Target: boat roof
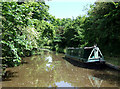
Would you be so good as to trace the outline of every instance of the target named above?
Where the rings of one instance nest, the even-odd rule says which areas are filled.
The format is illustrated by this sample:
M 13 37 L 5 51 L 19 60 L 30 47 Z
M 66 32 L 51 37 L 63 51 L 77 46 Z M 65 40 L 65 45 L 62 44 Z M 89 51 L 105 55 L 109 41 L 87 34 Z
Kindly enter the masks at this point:
M 84 49 L 92 49 L 98 47 L 95 45 L 91 47 L 84 47 Z
M 66 48 L 69 49 L 80 49 L 80 48 L 68 47 L 70 48 Z
M 84 47 L 84 49 L 92 49 L 98 47 L 94 45 L 95 46 L 88 47 Z M 80 46 L 80 48 L 69 47 L 69 48 L 66 49 L 82 49 Z
M 84 47 L 84 49 L 93 49 L 95 47 Z

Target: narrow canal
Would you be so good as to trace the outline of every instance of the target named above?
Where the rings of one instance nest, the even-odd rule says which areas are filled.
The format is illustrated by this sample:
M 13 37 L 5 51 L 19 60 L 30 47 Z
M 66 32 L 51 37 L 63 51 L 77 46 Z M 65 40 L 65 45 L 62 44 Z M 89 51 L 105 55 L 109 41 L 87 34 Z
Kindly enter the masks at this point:
M 57 53 L 53 52 L 43 52 L 45 51 L 41 52 L 41 55 L 37 55 L 30 57 L 24 58 L 24 59 L 26 62 L 18 67 L 10 68 L 7 69 L 7 75 L 6 80 L 5 78 L 3 82 L 2 80 L 2 86 L 5 87 L 120 87 L 120 72 L 114 70 L 106 67 L 103 68 L 98 66 L 91 67 L 87 67 L 82 64 L 75 61 L 69 60 L 64 59 L 64 54 Z M 93 65 L 88 65 L 91 66 Z

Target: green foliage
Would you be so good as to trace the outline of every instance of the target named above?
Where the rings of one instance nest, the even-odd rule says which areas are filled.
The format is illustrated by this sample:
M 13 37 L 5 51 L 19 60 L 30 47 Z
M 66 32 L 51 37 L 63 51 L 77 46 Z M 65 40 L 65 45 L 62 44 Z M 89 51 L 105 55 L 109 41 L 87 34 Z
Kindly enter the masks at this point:
M 21 57 L 24 57 L 29 56 L 33 54 L 36 54 L 35 50 L 39 51 L 40 48 L 50 48 L 59 52 L 65 52 L 65 48 L 68 47 L 76 47 L 91 46 L 94 44 L 98 44 L 98 46 L 104 50 L 111 52 L 118 53 L 120 50 L 118 50 L 119 45 L 120 41 L 120 32 L 119 28 L 120 24 L 119 22 L 120 20 L 119 16 L 120 10 L 120 2 L 98 2 L 93 5 L 90 6 L 91 9 L 88 12 L 87 16 L 82 16 L 84 17 L 78 16 L 76 19 L 66 18 L 61 19 L 57 18 L 57 19 L 53 16 L 48 13 L 49 6 L 44 3 L 46 2 L 2 2 L 2 32 L 2 42 L 1 40 L 2 47 L 2 57 L 3 57 L 5 61 L 4 63 L 10 66 L 14 66 L 19 65 L 21 61 Z
M 84 31 L 85 39 L 87 42 L 88 40 L 88 45 L 92 45 L 97 43 L 100 48 L 101 48 L 107 52 L 111 53 L 118 54 L 120 50 L 118 50 L 119 45 L 120 41 L 120 32 L 119 28 L 120 24 L 119 22 L 120 20 L 119 16 L 120 10 L 120 2 L 97 2 L 96 4 L 95 2 L 95 6 L 94 4 L 90 10 L 89 10 L 87 19 L 86 20 L 84 25 L 85 33 Z
M 2 46 L 2 56 L 6 61 L 7 64 L 10 65 L 9 63 L 12 62 L 16 65 L 17 63 L 18 65 L 21 60 L 21 57 L 29 56 L 32 55 L 33 50 L 39 48 L 41 46 L 42 40 L 42 34 L 38 31 L 41 31 L 42 32 L 45 27 L 43 25 L 42 27 L 44 28 L 40 29 L 42 28 L 34 29 L 37 28 L 39 24 L 36 23 L 40 23 L 42 21 L 48 20 L 47 17 L 50 14 L 46 11 L 48 11 L 48 6 L 43 2 L 25 2 L 21 4 L 20 4 L 16 2 L 2 2 L 2 29 L 2 42 L 1 40 Z
M 81 44 L 85 44 L 84 43 L 83 37 L 84 39 L 83 32 L 85 30 L 82 29 L 83 23 L 85 19 L 85 17 L 82 17 L 78 16 L 77 18 L 72 20 L 72 22 L 67 25 L 64 29 L 64 38 L 65 36 L 64 42 L 65 42 L 67 47 L 77 47 L 83 45 Z
M 84 39 L 83 33 L 84 29 L 83 31 L 83 23 L 85 20 L 85 16 L 83 17 L 79 16 L 75 19 L 71 19 L 69 18 L 64 19 L 66 18 L 60 19 L 55 19 L 54 17 L 50 17 L 53 19 L 49 22 L 52 23 L 54 25 L 55 35 L 54 33 L 54 38 L 52 44 L 52 49 L 57 51 L 60 52 L 64 52 L 64 49 L 67 47 L 73 46 L 75 47 L 79 47 L 83 46 L 85 42 L 84 43 L 83 37 Z

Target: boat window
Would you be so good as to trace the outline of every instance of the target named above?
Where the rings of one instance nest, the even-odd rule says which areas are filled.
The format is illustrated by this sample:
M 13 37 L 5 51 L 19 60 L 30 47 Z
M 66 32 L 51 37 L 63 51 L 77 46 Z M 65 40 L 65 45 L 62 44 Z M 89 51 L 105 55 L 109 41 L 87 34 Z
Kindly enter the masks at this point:
M 70 50 L 70 55 L 73 56 L 73 49 Z
M 70 53 L 69 54 L 69 50 L 68 48 L 66 53 L 69 55 Z
M 84 49 L 84 51 L 83 58 L 87 59 L 91 53 L 91 51 L 94 49 L 92 48 L 90 49 Z M 94 54 L 93 53 L 93 55 L 94 55 Z

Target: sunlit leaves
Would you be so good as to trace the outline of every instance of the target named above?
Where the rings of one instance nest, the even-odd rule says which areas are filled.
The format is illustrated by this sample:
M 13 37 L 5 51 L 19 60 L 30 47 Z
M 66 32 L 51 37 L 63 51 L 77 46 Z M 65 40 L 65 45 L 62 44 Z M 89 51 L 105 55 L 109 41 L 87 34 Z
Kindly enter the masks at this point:
M 3 48 L 2 46 L 3 53 L 2 57 L 11 57 L 11 61 L 13 61 L 12 57 L 14 57 L 14 62 L 15 60 L 17 61 L 21 60 L 20 56 L 27 56 L 31 55 L 32 49 L 36 48 L 40 46 L 42 42 L 41 42 L 42 40 L 40 36 L 41 36 L 41 34 L 40 32 L 43 30 L 39 28 L 38 23 L 40 23 L 40 20 L 42 20 L 46 19 L 46 16 L 49 16 L 47 10 L 48 12 L 48 6 L 43 2 L 24 2 L 20 4 L 19 2 L 2 2 L 2 14 L 3 18 L 2 22 L 3 26 L 2 36 L 2 40 Z M 52 29 L 51 27 L 50 29 Z M 41 31 L 39 31 L 40 29 Z M 10 52 L 7 52 L 8 51 Z

